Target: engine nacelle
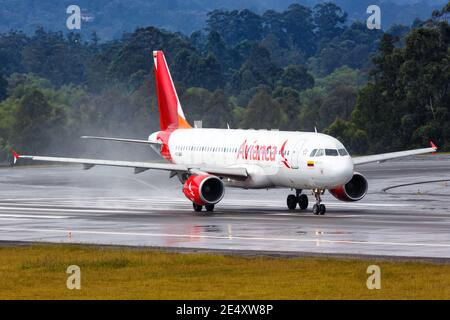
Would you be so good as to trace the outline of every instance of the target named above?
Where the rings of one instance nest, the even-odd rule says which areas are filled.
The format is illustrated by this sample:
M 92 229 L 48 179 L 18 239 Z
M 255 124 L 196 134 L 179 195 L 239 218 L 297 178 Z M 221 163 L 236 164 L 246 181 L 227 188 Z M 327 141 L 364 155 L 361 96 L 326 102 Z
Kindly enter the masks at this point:
M 183 187 L 183 192 L 188 199 L 194 203 L 199 205 L 214 204 L 218 203 L 222 199 L 224 195 L 225 188 L 223 182 L 217 176 L 209 175 L 191 175 L 186 181 Z
M 352 178 L 349 182 L 342 186 L 336 187 L 329 190 L 332 195 L 339 200 L 349 202 L 358 201 L 362 199 L 366 195 L 368 188 L 368 183 L 366 178 L 362 174 L 355 172 Z

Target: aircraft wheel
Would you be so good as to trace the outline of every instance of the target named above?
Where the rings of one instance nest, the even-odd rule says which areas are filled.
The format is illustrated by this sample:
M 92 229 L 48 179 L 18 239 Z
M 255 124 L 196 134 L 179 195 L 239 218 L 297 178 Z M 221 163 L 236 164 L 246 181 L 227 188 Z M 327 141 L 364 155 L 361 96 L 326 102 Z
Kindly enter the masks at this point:
M 305 194 L 301 194 L 298 198 L 298 201 L 300 209 L 303 210 L 307 209 L 308 205 L 308 198 Z
M 314 203 L 312 210 L 313 214 L 315 215 L 319 215 L 320 211 L 319 205 L 315 204 Z
M 206 207 L 205 208 L 207 212 L 210 212 L 214 211 L 214 204 L 208 204 L 204 206 Z
M 195 212 L 199 212 L 202 211 L 203 206 L 202 208 L 202 206 L 195 203 L 193 203 L 193 208 Z
M 297 197 L 294 195 L 292 194 L 287 197 L 287 206 L 289 209 L 290 210 L 294 210 L 296 208 L 297 204 Z
M 326 208 L 324 204 L 320 204 L 319 207 L 319 213 L 320 215 L 324 215 L 326 212 Z

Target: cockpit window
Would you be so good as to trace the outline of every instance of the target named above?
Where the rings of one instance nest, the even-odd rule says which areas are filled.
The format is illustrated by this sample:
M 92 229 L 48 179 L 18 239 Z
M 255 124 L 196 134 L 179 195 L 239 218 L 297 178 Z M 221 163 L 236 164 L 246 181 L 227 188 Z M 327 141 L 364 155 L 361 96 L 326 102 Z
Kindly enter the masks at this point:
M 327 156 L 347 156 L 348 154 L 347 150 L 343 148 L 341 149 L 313 149 L 311 153 L 310 152 L 310 157 L 314 157 Z
M 326 156 L 338 156 L 338 151 L 335 149 L 325 149 L 325 152 Z
M 316 154 L 315 157 L 317 157 L 324 156 L 325 152 L 324 154 L 324 149 L 319 149 Z

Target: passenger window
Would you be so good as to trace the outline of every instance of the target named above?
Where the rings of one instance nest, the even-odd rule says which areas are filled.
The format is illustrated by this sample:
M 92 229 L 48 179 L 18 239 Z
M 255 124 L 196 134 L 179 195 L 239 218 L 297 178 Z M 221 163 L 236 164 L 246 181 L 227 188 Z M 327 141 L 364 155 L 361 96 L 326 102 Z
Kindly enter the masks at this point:
M 335 149 L 325 149 L 325 154 L 328 156 L 338 156 L 338 151 Z
M 348 154 L 348 152 L 344 149 L 339 149 L 338 151 L 341 157 L 342 156 L 347 156 Z
M 314 157 L 316 153 L 317 149 L 313 149 L 310 155 L 310 157 Z
M 324 149 L 319 149 L 316 154 L 315 157 L 325 156 L 324 155 Z

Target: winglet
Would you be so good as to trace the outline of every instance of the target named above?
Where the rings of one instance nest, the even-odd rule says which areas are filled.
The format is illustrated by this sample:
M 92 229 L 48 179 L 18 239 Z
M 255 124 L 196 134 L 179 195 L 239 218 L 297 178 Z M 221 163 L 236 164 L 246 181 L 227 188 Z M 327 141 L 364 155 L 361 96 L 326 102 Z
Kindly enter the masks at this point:
M 431 149 L 432 148 L 435 150 L 437 150 L 437 148 L 435 144 L 434 145 L 433 141 L 430 140 Z
M 16 164 L 17 161 L 20 157 L 18 153 L 14 150 L 11 147 L 10 150 L 13 156 L 13 164 Z

